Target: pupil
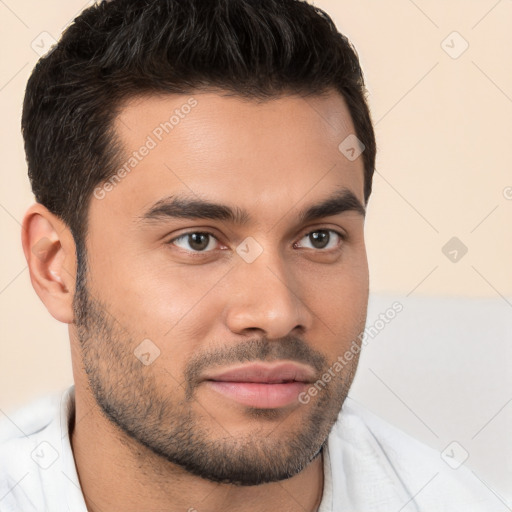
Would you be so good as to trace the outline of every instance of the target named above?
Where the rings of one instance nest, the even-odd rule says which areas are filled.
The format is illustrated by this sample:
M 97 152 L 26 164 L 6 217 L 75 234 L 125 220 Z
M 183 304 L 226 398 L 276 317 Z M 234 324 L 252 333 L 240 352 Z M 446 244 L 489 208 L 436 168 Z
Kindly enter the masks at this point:
M 208 245 L 208 236 L 210 235 L 203 233 L 194 233 L 190 235 L 189 236 L 191 240 L 192 241 L 189 241 L 191 247 L 197 250 L 201 250 L 206 248 Z

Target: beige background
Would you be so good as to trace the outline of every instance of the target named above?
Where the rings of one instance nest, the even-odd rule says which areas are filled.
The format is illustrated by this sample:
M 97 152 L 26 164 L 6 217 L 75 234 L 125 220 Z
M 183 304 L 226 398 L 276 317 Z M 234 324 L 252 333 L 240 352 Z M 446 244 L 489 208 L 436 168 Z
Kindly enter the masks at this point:
M 505 473 L 512 474 L 512 461 L 500 457 L 500 442 L 512 445 L 504 416 L 512 407 L 511 365 L 512 277 L 512 30 L 512 0 L 396 0 L 385 2 L 365 0 L 318 0 L 314 3 L 328 12 L 357 48 L 365 74 L 378 143 L 377 166 L 366 224 L 372 294 L 379 297 L 431 298 L 424 306 L 415 302 L 419 316 L 429 308 L 442 333 L 444 323 L 435 309 L 437 299 L 458 299 L 472 319 L 485 303 L 489 319 L 495 312 L 502 329 L 496 331 L 499 343 L 485 337 L 495 326 L 482 324 L 483 337 L 471 339 L 473 359 L 468 359 L 468 339 L 459 339 L 444 356 L 427 359 L 429 370 L 443 377 L 448 370 L 441 361 L 452 358 L 459 388 L 456 395 L 450 380 L 441 380 L 440 389 L 410 380 L 425 366 L 421 346 L 401 355 L 400 365 L 410 371 L 393 372 L 396 360 L 384 361 L 389 350 L 382 351 L 379 380 L 364 373 L 379 350 L 369 345 L 354 387 L 354 395 L 388 420 L 441 450 L 452 438 L 467 436 L 463 411 L 472 411 L 475 429 L 492 417 L 497 430 L 487 429 L 488 437 L 473 446 L 469 464 L 502 493 L 512 492 Z M 52 319 L 32 289 L 20 242 L 20 221 L 32 201 L 19 126 L 24 87 L 38 56 L 39 46 L 45 47 L 87 5 L 78 0 L 1 0 L 0 5 L 0 95 L 2 156 L 0 198 L 0 225 L 3 249 L 0 276 L 1 337 L 0 380 L 0 408 L 5 414 L 21 403 L 72 383 L 67 327 Z M 443 434 L 434 437 L 417 422 L 422 404 L 430 404 L 429 420 L 443 426 Z M 455 236 L 469 249 L 455 264 L 441 250 Z M 466 387 L 465 383 L 477 379 L 476 386 Z M 408 316 L 410 326 L 419 318 Z M 383 301 L 374 311 L 384 311 Z M 416 389 L 417 395 L 403 395 Z

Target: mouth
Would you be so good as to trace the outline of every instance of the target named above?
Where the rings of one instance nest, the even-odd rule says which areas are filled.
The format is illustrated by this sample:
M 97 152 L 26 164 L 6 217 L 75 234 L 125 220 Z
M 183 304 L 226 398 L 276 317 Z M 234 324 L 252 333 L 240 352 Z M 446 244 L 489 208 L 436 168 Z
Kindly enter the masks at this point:
M 262 363 L 255 363 L 228 369 L 218 373 L 205 376 L 204 383 L 208 388 L 228 399 L 247 406 L 266 409 L 271 409 L 284 407 L 293 403 L 298 403 L 298 395 L 314 382 L 316 373 L 308 366 L 286 362 L 272 364 Z

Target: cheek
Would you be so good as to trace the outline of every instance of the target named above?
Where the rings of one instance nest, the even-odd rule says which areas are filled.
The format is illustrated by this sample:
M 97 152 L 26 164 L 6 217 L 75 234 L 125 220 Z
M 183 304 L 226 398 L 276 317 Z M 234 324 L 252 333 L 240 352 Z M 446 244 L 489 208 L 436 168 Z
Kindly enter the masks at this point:
M 367 263 L 365 254 L 359 254 L 352 264 L 341 264 L 334 272 L 332 268 L 314 276 L 305 272 L 301 274 L 303 295 L 309 308 L 314 312 L 316 320 L 316 326 L 312 335 L 320 350 L 324 351 L 333 361 L 349 347 L 353 342 L 360 343 L 359 335 L 364 331 L 367 313 L 369 286 L 369 279 Z
M 160 350 L 159 362 L 178 376 L 186 362 L 207 339 L 214 319 L 220 316 L 218 309 L 223 307 L 215 294 L 217 284 L 227 270 L 218 266 L 206 265 L 186 266 L 173 263 L 161 255 L 147 254 L 118 255 L 118 265 L 112 266 L 108 260 L 98 266 L 96 284 L 100 283 L 101 289 L 96 292 L 109 306 L 109 311 L 130 335 L 135 340 L 151 339 Z
M 358 316 L 359 312 L 366 308 L 368 298 L 369 284 L 368 265 L 364 251 L 356 254 L 345 254 L 337 265 L 317 266 L 310 269 L 306 268 L 297 273 L 298 278 L 301 284 L 302 294 L 316 313 L 326 320 L 329 319 L 333 325 L 349 323 Z

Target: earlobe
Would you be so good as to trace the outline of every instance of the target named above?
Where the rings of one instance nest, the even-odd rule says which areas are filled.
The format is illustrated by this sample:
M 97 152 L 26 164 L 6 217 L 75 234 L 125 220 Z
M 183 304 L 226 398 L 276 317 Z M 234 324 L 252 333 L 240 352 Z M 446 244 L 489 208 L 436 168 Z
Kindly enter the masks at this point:
M 72 305 L 74 292 L 76 265 L 75 247 L 74 240 L 66 224 L 41 204 L 35 203 L 25 213 L 22 226 L 22 245 L 29 269 L 31 281 L 34 289 L 52 316 L 63 323 L 72 323 L 74 317 Z

